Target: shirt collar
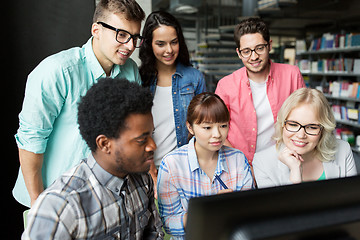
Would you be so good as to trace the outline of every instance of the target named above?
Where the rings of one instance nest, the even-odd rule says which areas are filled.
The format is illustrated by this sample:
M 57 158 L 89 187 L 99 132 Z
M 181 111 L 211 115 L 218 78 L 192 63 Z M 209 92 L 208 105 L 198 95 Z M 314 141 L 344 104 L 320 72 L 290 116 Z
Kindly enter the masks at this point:
M 188 156 L 190 167 L 190 169 L 192 172 L 199 168 L 200 168 L 197 158 L 196 152 L 195 149 L 195 137 L 194 137 L 189 141 L 188 146 Z
M 228 172 L 229 172 L 227 163 L 226 162 L 226 157 L 224 149 L 226 147 L 222 146 L 219 151 L 217 167 L 216 166 L 215 174 L 220 175 L 223 171 Z
M 176 70 L 175 74 L 181 76 L 179 77 L 183 77 L 184 73 L 184 72 L 186 68 L 183 64 L 179 63 L 177 63 Z
M 270 68 L 269 73 L 267 78 L 266 83 L 272 82 L 274 81 L 273 77 L 274 73 L 273 74 L 274 70 L 274 64 L 271 63 L 273 62 L 269 59 Z M 245 79 L 247 79 L 246 83 L 249 88 L 250 86 L 250 79 L 248 78 L 247 71 L 246 67 L 244 67 L 244 72 L 242 73 L 244 73 L 246 77 Z
M 101 185 L 105 186 L 107 188 L 113 192 L 114 194 L 119 195 L 122 187 L 125 181 L 121 178 L 115 176 L 111 174 L 102 168 L 96 161 L 92 154 L 91 153 L 87 159 L 87 163 L 88 165 L 91 169 L 94 175 Z
M 273 76 L 274 74 L 274 65 L 270 59 L 269 58 L 270 70 L 268 76 L 268 80 L 266 81 L 271 82 L 275 81 L 274 80 Z
M 190 169 L 192 172 L 200 168 L 196 153 L 195 148 L 195 137 L 194 137 L 189 141 L 188 148 L 188 157 L 189 161 Z M 228 169 L 228 167 L 226 163 L 226 158 L 224 148 L 224 146 L 222 146 L 219 151 L 217 166 L 215 172 L 215 174 L 219 175 L 224 171 L 229 172 Z
M 106 77 L 106 74 L 103 69 L 101 65 L 95 55 L 92 44 L 93 38 L 92 36 L 83 46 L 83 47 L 85 50 L 85 56 L 95 80 L 96 80 L 102 77 Z M 120 66 L 116 64 L 114 64 L 112 69 L 111 72 L 111 77 L 114 77 L 118 75 L 121 71 Z

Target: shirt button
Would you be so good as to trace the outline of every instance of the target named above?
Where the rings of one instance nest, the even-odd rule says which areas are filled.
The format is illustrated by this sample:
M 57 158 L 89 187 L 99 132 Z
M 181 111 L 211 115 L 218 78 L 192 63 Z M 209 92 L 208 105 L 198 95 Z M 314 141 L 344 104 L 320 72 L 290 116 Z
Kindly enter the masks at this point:
M 177 129 L 181 128 L 179 127 L 181 126 L 177 126 Z
M 175 109 L 176 112 L 178 112 L 178 109 Z
M 176 94 L 176 92 L 173 93 Z
M 189 90 L 189 88 L 185 89 L 188 90 Z
M 181 144 L 181 142 L 178 143 Z
M 253 128 L 253 131 L 255 131 L 255 128 Z
M 253 146 L 255 145 L 251 145 L 251 148 L 255 147 Z

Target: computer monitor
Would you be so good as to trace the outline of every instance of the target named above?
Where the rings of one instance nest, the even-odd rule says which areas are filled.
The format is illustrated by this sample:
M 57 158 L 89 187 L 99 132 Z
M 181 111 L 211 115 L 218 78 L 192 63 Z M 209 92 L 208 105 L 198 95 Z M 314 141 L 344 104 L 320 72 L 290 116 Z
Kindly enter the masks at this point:
M 269 188 L 193 198 L 189 200 L 188 215 L 186 230 L 186 240 L 214 239 L 218 240 L 227 239 L 247 240 L 254 239 L 325 239 L 329 240 L 352 239 L 360 239 L 360 176 L 336 179 Z

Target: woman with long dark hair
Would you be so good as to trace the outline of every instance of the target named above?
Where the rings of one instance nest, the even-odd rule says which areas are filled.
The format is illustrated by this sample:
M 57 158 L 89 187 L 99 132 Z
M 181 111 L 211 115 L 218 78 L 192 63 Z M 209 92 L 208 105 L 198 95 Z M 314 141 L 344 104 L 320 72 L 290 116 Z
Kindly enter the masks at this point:
M 163 11 L 157 11 L 150 14 L 146 20 L 142 34 L 145 39 L 140 49 L 139 56 L 142 62 L 139 70 L 141 76 L 143 87 L 149 87 L 154 95 L 152 112 L 154 120 L 155 131 L 153 137 L 158 147 L 155 153 L 154 160 L 154 164 L 150 171 L 156 184 L 157 178 L 157 170 L 163 156 L 173 150 L 187 143 L 188 131 L 186 127 L 186 116 L 188 105 L 194 96 L 203 92 L 206 90 L 204 77 L 201 72 L 191 66 L 188 49 L 186 45 L 180 24 L 175 17 L 168 13 Z

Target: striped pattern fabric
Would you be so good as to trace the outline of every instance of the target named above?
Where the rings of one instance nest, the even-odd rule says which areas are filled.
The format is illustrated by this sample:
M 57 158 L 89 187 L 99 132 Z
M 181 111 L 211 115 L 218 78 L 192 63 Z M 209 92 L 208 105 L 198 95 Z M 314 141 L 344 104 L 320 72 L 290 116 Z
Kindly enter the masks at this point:
M 163 239 L 162 224 L 154 201 L 153 192 L 153 183 L 149 174 L 130 174 L 123 179 L 113 176 L 98 165 L 92 155 L 87 159 L 83 160 L 79 165 L 66 173 L 40 195 L 36 202 L 28 214 L 28 225 L 21 239 L 142 239 Z
M 175 150 L 164 157 L 160 166 L 159 170 L 157 187 L 158 191 L 158 202 L 160 215 L 164 224 L 165 231 L 174 236 L 175 239 L 183 239 L 185 234 L 183 223 L 183 217 L 188 209 L 188 202 L 190 198 L 208 195 L 217 194 L 219 190 L 224 189 L 218 180 L 216 180 L 214 176 L 211 180 L 200 167 L 197 158 L 194 146 L 195 139 L 191 138 L 189 144 Z M 218 161 L 215 174 L 218 175 L 228 188 L 237 191 L 253 189 L 254 187 L 250 166 L 244 154 L 239 150 L 223 146 L 219 151 Z

